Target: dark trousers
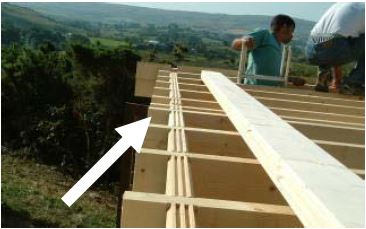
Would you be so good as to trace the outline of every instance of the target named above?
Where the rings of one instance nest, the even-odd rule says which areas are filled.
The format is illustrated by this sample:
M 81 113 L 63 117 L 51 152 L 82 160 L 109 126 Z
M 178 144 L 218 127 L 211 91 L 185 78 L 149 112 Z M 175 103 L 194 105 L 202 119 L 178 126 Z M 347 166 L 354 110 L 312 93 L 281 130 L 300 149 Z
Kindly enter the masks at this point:
M 307 43 L 305 51 L 306 57 L 309 63 L 315 65 L 319 66 L 321 71 L 327 70 L 336 65 L 341 65 L 349 63 L 353 61 L 357 61 L 356 65 L 350 73 L 348 77 L 344 78 L 343 83 L 361 87 L 363 87 L 365 82 L 365 35 L 363 34 L 356 38 L 346 38 L 337 36 L 327 41 L 323 42 L 314 42 L 317 40 L 322 40 L 321 37 L 310 37 Z

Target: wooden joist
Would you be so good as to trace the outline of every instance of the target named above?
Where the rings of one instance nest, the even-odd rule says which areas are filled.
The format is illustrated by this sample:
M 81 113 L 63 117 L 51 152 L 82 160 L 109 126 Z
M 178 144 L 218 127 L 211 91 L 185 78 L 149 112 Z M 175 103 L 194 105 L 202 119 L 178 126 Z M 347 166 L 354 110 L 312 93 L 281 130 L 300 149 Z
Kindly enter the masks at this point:
M 289 146 L 295 153 L 287 153 L 285 159 L 281 159 L 266 143 L 270 133 L 261 142 L 260 147 L 254 147 L 242 138 L 242 133 L 230 117 L 229 113 L 216 97 L 217 92 L 212 92 L 201 78 L 201 73 L 195 68 L 189 68 L 174 70 L 144 63 L 138 66 L 147 68 L 138 71 L 141 78 L 137 80 L 137 92 L 152 97 L 148 113 L 152 118 L 141 153 L 136 156 L 133 187 L 132 192 L 126 192 L 123 197 L 121 226 L 126 227 L 300 227 L 312 225 L 357 225 L 358 210 L 346 204 L 343 208 L 355 214 L 345 223 L 337 217 L 346 218 L 344 210 L 337 209 L 338 203 L 330 201 L 322 195 L 332 194 L 331 198 L 336 199 L 334 194 L 341 182 L 346 186 L 354 185 L 339 196 L 342 203 L 358 200 L 358 204 L 363 202 L 355 191 L 363 181 L 354 174 L 364 178 L 364 143 L 362 139 L 364 135 L 364 101 L 354 97 L 333 95 L 289 88 L 282 88 L 236 85 L 236 75 L 227 74 L 228 85 L 236 87 L 241 92 L 229 89 L 230 95 L 241 94 L 243 90 L 248 92 L 248 98 L 261 100 L 255 105 L 251 104 L 249 111 L 244 112 L 251 118 L 257 116 L 261 112 L 256 105 L 270 103 L 267 107 L 278 119 L 311 143 L 313 148 L 300 145 L 296 148 Z M 268 160 L 264 162 L 255 154 L 259 150 L 263 150 Z M 279 136 L 287 145 L 288 133 L 286 128 Z M 262 131 L 271 120 L 266 115 L 260 126 Z M 330 172 L 335 176 L 321 184 L 319 178 L 327 177 Z M 318 172 L 325 169 L 328 173 L 314 175 L 308 164 Z M 298 173 L 308 174 L 295 182 L 287 177 L 299 178 Z M 332 162 L 336 161 L 337 166 L 330 166 L 327 161 L 323 166 L 324 158 Z M 295 210 L 293 203 L 303 203 L 299 214 L 299 206 Z M 273 177 L 273 171 L 277 171 L 280 176 Z M 292 165 L 296 165 L 297 170 L 290 170 Z M 347 201 L 343 198 L 347 195 L 352 196 Z M 259 136 L 251 132 L 252 139 Z M 300 160 L 292 160 L 301 154 Z M 276 144 L 275 150 L 283 147 Z M 340 164 L 343 172 L 338 171 Z M 317 151 L 306 150 L 315 148 Z M 291 163 L 285 163 L 289 158 Z M 332 212 L 336 207 L 337 213 Z M 349 175 L 344 176 L 343 171 Z M 353 113 L 346 110 L 351 109 Z

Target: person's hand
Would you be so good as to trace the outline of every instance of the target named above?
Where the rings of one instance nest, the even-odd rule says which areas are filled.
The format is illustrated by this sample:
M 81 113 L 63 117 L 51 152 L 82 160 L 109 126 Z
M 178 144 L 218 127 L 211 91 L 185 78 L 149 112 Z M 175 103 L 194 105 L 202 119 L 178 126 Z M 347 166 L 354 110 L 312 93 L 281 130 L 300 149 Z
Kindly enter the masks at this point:
M 243 42 L 245 46 L 249 49 L 253 49 L 254 47 L 254 41 L 252 37 L 244 37 L 240 39 L 235 39 L 232 43 L 232 45 L 233 49 L 237 50 L 241 50 L 241 49 Z
M 253 49 L 255 44 L 254 43 L 254 39 L 251 37 L 245 37 L 243 38 L 245 46 L 249 49 Z

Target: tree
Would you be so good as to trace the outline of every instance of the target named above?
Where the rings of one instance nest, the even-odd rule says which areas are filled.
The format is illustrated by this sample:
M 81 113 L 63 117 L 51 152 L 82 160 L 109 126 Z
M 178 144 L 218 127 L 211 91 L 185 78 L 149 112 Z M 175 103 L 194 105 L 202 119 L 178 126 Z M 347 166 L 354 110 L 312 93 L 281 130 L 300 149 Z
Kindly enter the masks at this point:
M 173 54 L 175 58 L 175 60 L 179 62 L 180 61 L 184 60 L 184 54 L 188 52 L 188 51 L 187 47 L 181 44 L 175 44 L 173 51 Z

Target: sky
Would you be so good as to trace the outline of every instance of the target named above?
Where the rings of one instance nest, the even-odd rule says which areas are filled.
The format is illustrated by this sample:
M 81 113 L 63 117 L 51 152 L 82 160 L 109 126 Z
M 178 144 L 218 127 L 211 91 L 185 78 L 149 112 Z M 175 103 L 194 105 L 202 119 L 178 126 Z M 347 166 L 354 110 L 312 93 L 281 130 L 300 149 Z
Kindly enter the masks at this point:
M 150 2 L 145 2 L 133 3 L 125 2 L 120 4 L 163 9 L 201 12 L 210 13 L 219 13 L 235 15 L 267 15 L 271 16 L 282 13 L 290 16 L 313 21 L 319 20 L 322 15 L 333 3 L 331 2 L 291 2 L 293 3 L 285 2 L 234 2 L 226 3 L 212 2 L 208 3 L 206 2 L 202 3 L 190 2 L 160 2 L 156 3 Z

